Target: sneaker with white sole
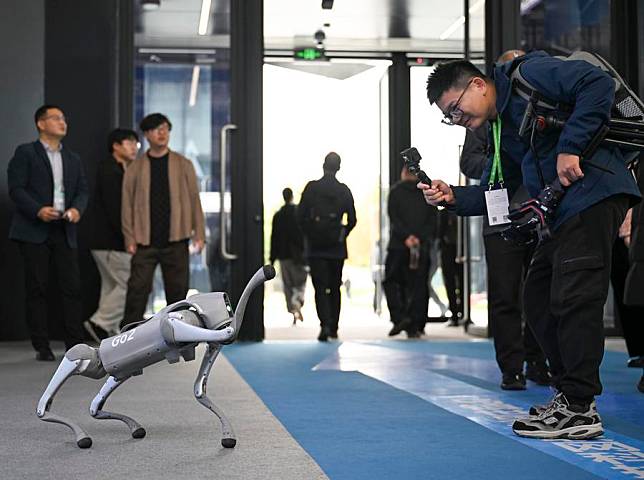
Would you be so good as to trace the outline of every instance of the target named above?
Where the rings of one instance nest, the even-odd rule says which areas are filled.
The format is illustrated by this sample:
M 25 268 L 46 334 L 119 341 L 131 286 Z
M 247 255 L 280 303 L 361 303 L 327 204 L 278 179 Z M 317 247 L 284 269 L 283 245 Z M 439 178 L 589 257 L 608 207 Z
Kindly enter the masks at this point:
M 558 393 L 548 407 L 542 412 L 536 416 L 532 416 L 515 420 L 512 427 L 515 434 L 525 437 L 547 439 L 568 439 L 577 440 L 594 438 L 603 434 L 603 426 L 594 401 L 587 405 L 580 405 L 570 404 L 563 393 Z

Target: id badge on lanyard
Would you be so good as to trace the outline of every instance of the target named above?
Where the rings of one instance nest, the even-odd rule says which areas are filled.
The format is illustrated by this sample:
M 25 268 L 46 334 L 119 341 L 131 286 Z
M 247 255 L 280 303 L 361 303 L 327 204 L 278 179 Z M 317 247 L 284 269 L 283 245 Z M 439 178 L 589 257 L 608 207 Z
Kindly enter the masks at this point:
M 509 223 L 508 214 L 509 216 L 509 202 L 507 189 L 503 187 L 503 175 L 501 165 L 501 116 L 492 124 L 493 136 L 495 148 L 493 164 L 489 182 L 489 190 L 485 192 L 485 199 L 488 216 L 489 226 L 501 225 Z M 499 189 L 492 189 L 496 181 L 497 174 L 501 188 Z
M 509 203 L 507 189 L 504 188 L 485 191 L 485 200 L 487 209 L 489 224 L 491 226 L 500 225 L 509 223 L 508 214 L 509 216 Z

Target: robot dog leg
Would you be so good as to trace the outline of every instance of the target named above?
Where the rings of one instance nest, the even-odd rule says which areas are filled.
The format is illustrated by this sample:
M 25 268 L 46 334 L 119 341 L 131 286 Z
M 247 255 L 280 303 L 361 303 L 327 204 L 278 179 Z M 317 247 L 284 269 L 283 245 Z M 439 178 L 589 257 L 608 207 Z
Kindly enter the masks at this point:
M 217 407 L 206 394 L 206 385 L 210 371 L 221 349 L 221 345 L 212 344 L 208 344 L 206 348 L 206 352 L 203 358 L 196 381 L 194 385 L 194 395 L 198 402 L 211 411 L 218 417 L 221 423 L 222 431 L 222 438 L 221 443 L 224 448 L 233 448 L 236 444 L 236 437 L 234 431 L 230 422 L 225 415 L 222 410 Z
M 206 386 L 211 369 L 222 347 L 222 344 L 208 343 L 206 349 L 194 387 L 194 393 L 197 401 L 214 413 L 219 418 L 222 428 L 222 438 L 221 443 L 224 448 L 234 448 L 236 444 L 236 437 L 231 424 L 221 409 L 216 406 L 206 394 Z M 266 266 L 256 272 L 247 285 L 241 296 L 231 324 L 234 332 L 238 332 L 242 323 L 246 306 L 251 294 L 256 287 L 268 279 L 272 279 L 275 275 L 274 269 L 270 266 Z
M 109 396 L 112 392 L 126 381 L 129 377 L 119 380 L 112 376 L 111 375 L 93 400 L 90 407 L 90 415 L 96 419 L 114 419 L 122 421 L 129 427 L 132 438 L 139 439 L 145 437 L 146 433 L 145 429 L 140 424 L 130 417 L 117 413 L 109 412 L 102 410 L 103 407 Z
M 81 448 L 88 448 L 92 445 L 92 440 L 80 426 L 67 418 L 50 413 L 50 409 L 55 395 L 66 380 L 73 375 L 80 375 L 96 379 L 103 378 L 106 374 L 96 349 L 84 344 L 79 344 L 67 351 L 58 368 L 48 385 L 38 404 L 37 411 L 37 416 L 43 421 L 62 424 L 68 426 L 74 433 L 77 445 Z

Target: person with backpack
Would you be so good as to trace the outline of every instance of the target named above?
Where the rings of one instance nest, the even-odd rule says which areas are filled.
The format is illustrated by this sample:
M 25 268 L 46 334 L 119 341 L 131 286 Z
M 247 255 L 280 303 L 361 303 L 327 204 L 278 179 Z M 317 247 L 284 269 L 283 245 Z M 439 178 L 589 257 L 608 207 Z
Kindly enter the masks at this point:
M 427 81 L 427 93 L 430 104 L 436 103 L 445 116 L 444 123 L 474 130 L 489 121 L 492 127 L 489 144 L 495 148 L 488 161 L 479 187 L 454 187 L 435 179 L 431 185 L 419 184 L 428 203 L 446 205 L 461 215 L 479 215 L 487 213 L 491 226 L 508 222 L 508 197 L 503 176 L 517 171 L 531 196 L 535 197 L 547 186 L 559 181 L 565 192 L 550 221 L 551 239 L 538 242 L 525 282 L 524 307 L 527 319 L 549 360 L 556 394 L 549 404 L 531 407 L 529 414 L 513 423 L 513 431 L 520 436 L 548 439 L 562 438 L 587 439 L 603 434 L 602 422 L 594 399 L 603 391 L 598 372 L 604 351 L 603 310 L 608 291 L 612 247 L 628 208 L 639 201 L 641 196 L 621 150 L 613 146 L 599 145 L 591 159 L 583 157 L 597 132 L 610 121 L 616 86 L 613 77 L 589 62 L 554 58 L 543 52 L 533 52 L 494 67 L 492 78 L 487 77 L 468 61 L 455 61 L 438 65 Z M 517 83 L 511 80 L 515 68 L 538 92 L 540 97 L 573 107 L 569 111 L 541 112 L 539 105 L 530 103 L 517 91 Z M 562 128 L 528 128 L 527 135 L 520 135 L 529 105 L 537 114 L 556 115 Z
M 320 321 L 321 329 L 318 337 L 318 341 L 326 341 L 330 338 L 337 338 L 341 302 L 340 287 L 342 283 L 342 272 L 347 253 L 346 238 L 355 226 L 357 221 L 353 197 L 349 188 L 335 178 L 340 168 L 341 158 L 336 152 L 330 152 L 325 158 L 323 166 L 324 176 L 318 180 L 311 181 L 304 187 L 297 213 L 298 222 L 305 236 L 306 244 L 306 255 L 315 292 L 316 311 Z

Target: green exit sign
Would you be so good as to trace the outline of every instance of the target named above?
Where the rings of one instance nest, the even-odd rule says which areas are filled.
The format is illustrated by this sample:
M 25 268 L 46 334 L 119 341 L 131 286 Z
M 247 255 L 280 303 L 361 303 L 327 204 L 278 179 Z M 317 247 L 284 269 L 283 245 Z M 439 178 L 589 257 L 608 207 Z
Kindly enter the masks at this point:
M 305 60 L 309 61 L 318 60 L 325 60 L 324 50 L 312 47 L 306 47 L 304 48 L 299 48 L 295 49 L 294 54 L 294 58 L 300 60 Z

